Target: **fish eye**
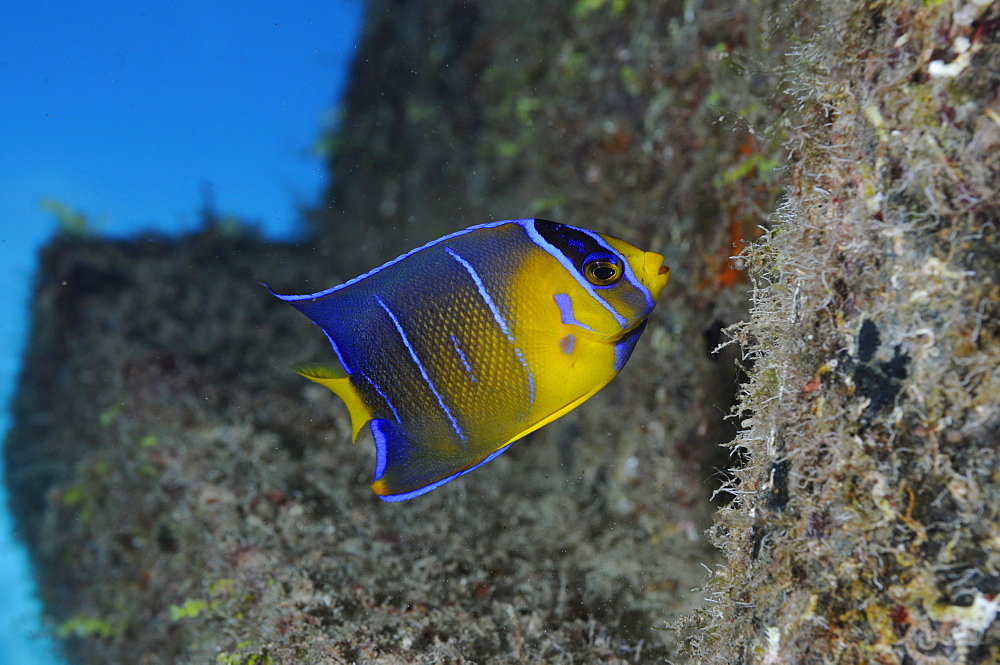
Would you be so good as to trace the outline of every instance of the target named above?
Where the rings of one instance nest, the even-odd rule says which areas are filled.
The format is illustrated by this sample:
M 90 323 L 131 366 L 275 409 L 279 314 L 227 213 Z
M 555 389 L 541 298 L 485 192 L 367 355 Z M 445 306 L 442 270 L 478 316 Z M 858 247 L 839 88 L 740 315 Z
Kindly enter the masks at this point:
M 605 254 L 588 258 L 584 265 L 584 275 L 590 283 L 596 286 L 606 286 L 614 283 L 619 280 L 623 272 L 619 261 L 616 257 Z

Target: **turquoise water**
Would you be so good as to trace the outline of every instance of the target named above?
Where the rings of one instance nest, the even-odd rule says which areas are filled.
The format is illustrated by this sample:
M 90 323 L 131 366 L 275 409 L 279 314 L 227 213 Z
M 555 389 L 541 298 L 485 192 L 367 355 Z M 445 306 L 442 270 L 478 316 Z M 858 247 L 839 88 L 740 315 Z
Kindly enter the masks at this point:
M 254 220 L 269 237 L 286 238 L 299 231 L 299 208 L 316 201 L 323 185 L 324 164 L 314 145 L 332 121 L 358 37 L 363 4 L 358 0 L 226 3 L 182 1 L 155 5 L 117 0 L 75 4 L 43 0 L 6 7 L 0 25 L 0 205 L 0 280 L 5 296 L 0 302 L 0 403 L 10 405 L 27 329 L 27 314 L 35 252 L 57 227 L 48 200 L 84 215 L 89 231 L 118 236 L 149 229 L 170 233 L 196 228 L 200 209 L 208 200 L 220 214 Z M 3 665 L 44 665 L 62 662 L 43 625 L 25 551 L 14 538 L 5 489 L 0 485 L 0 656 Z M 8 409 L 0 410 L 0 433 L 10 426 Z

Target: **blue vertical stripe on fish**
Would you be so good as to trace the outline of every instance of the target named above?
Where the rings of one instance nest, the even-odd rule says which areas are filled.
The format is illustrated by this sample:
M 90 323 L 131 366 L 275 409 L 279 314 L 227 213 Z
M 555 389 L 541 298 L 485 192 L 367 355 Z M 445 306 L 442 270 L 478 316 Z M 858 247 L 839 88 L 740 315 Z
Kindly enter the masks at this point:
M 461 360 L 472 381 L 475 382 L 476 380 L 474 373 L 464 353 L 460 347 L 455 336 L 451 335 L 450 337 L 456 352 Z
M 399 321 L 395 315 L 377 294 L 375 300 L 389 317 L 398 332 L 412 359 L 418 368 L 427 386 L 435 397 L 442 410 L 449 420 L 455 432 L 462 441 L 465 442 L 465 436 L 461 428 L 428 374 L 424 365 L 417 355 Z
M 590 296 L 608 310 L 619 324 L 623 326 L 627 324 L 627 319 L 613 308 L 610 304 L 598 296 L 593 287 L 576 268 L 565 252 L 560 250 L 540 233 L 533 223 L 525 227 L 530 237 L 536 244 L 551 255 L 562 264 L 568 274 L 572 276 L 586 292 Z M 564 246 L 570 251 L 586 246 L 577 239 L 568 241 Z
M 370 377 L 363 373 L 361 373 L 361 377 L 370 384 L 377 394 L 383 399 L 393 415 L 395 421 L 400 422 L 399 414 L 388 396 Z
M 468 272 L 477 288 L 479 293 L 495 319 L 500 328 L 511 343 L 515 343 L 514 339 L 510 332 L 509 328 L 493 301 L 493 300 L 476 271 L 468 262 L 449 247 L 445 247 L 445 251 L 453 258 Z
M 566 325 L 573 325 L 584 329 L 593 332 L 593 329 L 576 319 L 573 312 L 573 306 L 571 297 L 567 294 L 563 293 L 556 293 L 553 297 L 559 309 L 561 322 Z

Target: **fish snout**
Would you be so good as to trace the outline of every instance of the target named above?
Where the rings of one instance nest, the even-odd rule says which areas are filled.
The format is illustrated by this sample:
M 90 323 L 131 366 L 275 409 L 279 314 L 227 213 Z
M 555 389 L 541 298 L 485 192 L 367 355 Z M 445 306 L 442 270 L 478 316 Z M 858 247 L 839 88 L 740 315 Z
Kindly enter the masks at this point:
M 642 281 L 649 290 L 654 300 L 658 299 L 663 289 L 669 280 L 671 273 L 671 269 L 664 264 L 664 256 L 654 252 L 645 252 L 643 262 Z

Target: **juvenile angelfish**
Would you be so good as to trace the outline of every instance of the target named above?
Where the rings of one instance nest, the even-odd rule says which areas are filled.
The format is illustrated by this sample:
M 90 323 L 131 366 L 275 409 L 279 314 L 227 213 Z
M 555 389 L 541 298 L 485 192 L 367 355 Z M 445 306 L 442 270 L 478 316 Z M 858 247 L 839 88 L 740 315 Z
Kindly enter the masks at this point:
M 377 449 L 373 489 L 384 501 L 401 501 L 426 493 L 494 459 L 518 439 L 569 412 L 611 381 L 628 359 L 670 274 L 660 254 L 645 252 L 617 238 L 541 219 L 521 219 L 476 225 L 432 241 L 343 284 L 309 295 L 278 295 L 323 328 L 338 360 L 333 366 L 299 365 L 292 369 L 336 393 L 348 406 L 355 442 L 361 429 L 368 423 Z

